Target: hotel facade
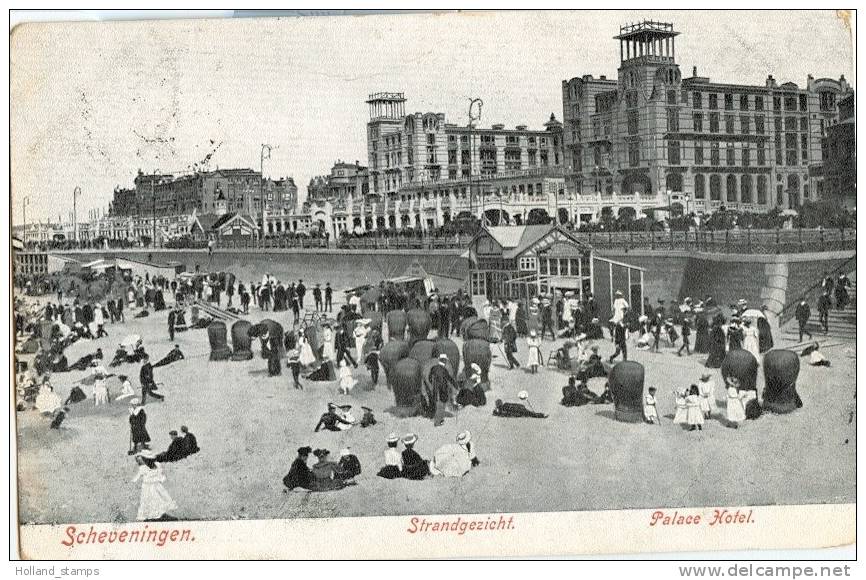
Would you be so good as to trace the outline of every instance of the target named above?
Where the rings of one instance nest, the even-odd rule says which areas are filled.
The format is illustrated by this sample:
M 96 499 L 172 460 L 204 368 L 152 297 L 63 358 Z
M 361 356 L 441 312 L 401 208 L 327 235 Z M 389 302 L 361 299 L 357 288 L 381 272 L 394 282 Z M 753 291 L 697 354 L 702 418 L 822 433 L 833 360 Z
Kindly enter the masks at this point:
M 718 84 L 698 74 L 697 66 L 684 78 L 677 61 L 675 45 L 678 34 L 670 23 L 644 22 L 620 28 L 620 63 L 617 80 L 586 75 L 562 82 L 566 191 L 577 193 L 579 199 L 601 195 L 603 202 L 619 206 L 648 197 L 664 197 L 669 203 L 680 203 L 686 211 L 709 212 L 724 207 L 749 211 L 766 211 L 772 208 L 793 209 L 806 202 L 819 200 L 824 194 L 822 139 L 838 114 L 837 103 L 854 92 L 845 80 L 807 77 L 804 87 L 791 82 L 779 83 L 770 75 L 762 85 Z

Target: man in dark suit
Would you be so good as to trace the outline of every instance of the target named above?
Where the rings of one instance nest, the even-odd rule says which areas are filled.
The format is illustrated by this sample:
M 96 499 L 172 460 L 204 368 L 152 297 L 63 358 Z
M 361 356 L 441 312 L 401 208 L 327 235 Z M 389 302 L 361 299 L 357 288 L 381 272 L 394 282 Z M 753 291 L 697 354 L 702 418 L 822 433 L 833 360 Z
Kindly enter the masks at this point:
M 333 291 L 329 282 L 326 285 L 324 292 L 324 310 L 329 311 L 327 312 L 332 312 L 332 297 Z
M 825 336 L 828 332 L 828 316 L 832 303 L 830 296 L 830 291 L 825 289 L 824 293 L 822 295 L 818 300 L 819 321 L 823 328 Z
M 445 407 L 450 398 L 452 388 L 456 388 L 456 384 L 447 367 L 449 363 L 447 354 L 439 354 L 439 363 L 430 370 L 429 379 L 432 391 L 427 394 L 429 398 L 429 403 L 433 408 L 434 414 L 433 418 L 434 422 L 434 426 L 441 426 L 444 422 Z
M 175 329 L 176 315 L 176 309 L 171 309 L 168 314 L 168 330 L 170 341 L 173 342 L 174 340 Z
M 315 310 L 318 311 L 322 310 L 322 291 L 320 287 L 320 284 L 316 284 L 313 290 L 313 295 L 315 307 Z
M 150 395 L 157 400 L 164 400 L 164 397 L 156 392 L 157 387 L 154 378 L 152 365 L 147 354 L 143 354 L 142 360 L 143 364 L 140 370 L 140 382 L 142 391 L 141 402 L 142 405 L 146 404 L 147 396 Z
M 509 371 L 521 365 L 514 356 L 517 351 L 517 334 L 515 329 L 510 320 L 508 320 L 502 331 L 502 340 L 504 344 L 504 350 L 509 366 Z
M 626 342 L 627 332 L 623 318 L 614 326 L 614 341 L 616 348 L 615 352 L 609 357 L 609 362 L 613 363 L 614 358 L 622 354 L 623 360 L 627 360 L 627 344 Z
M 799 328 L 799 341 L 803 343 L 803 335 L 807 333 L 811 341 L 813 337 L 806 327 L 811 314 L 811 310 L 804 296 L 797 306 L 795 312 L 795 318 L 797 319 Z
M 306 288 L 303 283 L 303 280 L 299 280 L 299 282 L 295 289 L 296 294 L 298 299 L 299 308 L 304 310 L 304 297 L 306 292 Z
M 189 431 L 187 426 L 183 425 L 181 428 L 181 434 L 180 438 L 183 442 L 184 453 L 187 456 L 194 454 L 200 451 L 200 450 L 197 444 L 197 440 L 194 434 Z
M 334 340 L 336 363 L 339 366 L 341 360 L 344 358 L 352 364 L 355 369 L 359 366 L 352 356 L 350 351 L 349 336 L 341 323 L 336 329 Z
M 162 463 L 179 461 L 187 456 L 183 439 L 179 436 L 177 431 L 171 430 L 169 434 L 171 438 L 171 443 L 166 451 L 156 455 L 156 461 Z

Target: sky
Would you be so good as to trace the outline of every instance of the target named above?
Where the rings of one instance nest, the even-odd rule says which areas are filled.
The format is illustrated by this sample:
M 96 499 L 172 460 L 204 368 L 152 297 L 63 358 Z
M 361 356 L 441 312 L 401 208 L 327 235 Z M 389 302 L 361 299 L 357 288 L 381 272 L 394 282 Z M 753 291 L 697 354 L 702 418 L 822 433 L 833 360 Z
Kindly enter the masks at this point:
M 263 166 L 266 177 L 294 176 L 302 200 L 311 177 L 327 173 L 336 160 L 366 163 L 367 96 L 378 91 L 405 92 L 407 112 L 444 112 L 448 122 L 465 124 L 470 97 L 483 98 L 482 125 L 500 123 L 540 128 L 552 112 L 562 119 L 561 81 L 587 74 L 617 78 L 619 43 L 613 39 L 621 25 L 646 19 L 673 22 L 677 31 L 676 56 L 684 77 L 690 76 L 693 67 L 713 81 L 763 85 L 768 74 L 804 87 L 807 74 L 838 79 L 841 74 L 855 87 L 852 34 L 834 11 L 689 12 L 641 11 L 547 11 L 404 14 L 325 17 L 77 23 L 33 23 L 16 26 L 11 35 L 11 150 L 13 222 L 21 223 L 24 197 L 28 222 L 70 218 L 75 186 L 81 187 L 77 210 L 80 221 L 93 209 L 106 209 L 115 187 L 132 187 L 136 171 L 187 172 L 196 164 L 209 168 L 259 167 L 261 144 L 276 146 Z

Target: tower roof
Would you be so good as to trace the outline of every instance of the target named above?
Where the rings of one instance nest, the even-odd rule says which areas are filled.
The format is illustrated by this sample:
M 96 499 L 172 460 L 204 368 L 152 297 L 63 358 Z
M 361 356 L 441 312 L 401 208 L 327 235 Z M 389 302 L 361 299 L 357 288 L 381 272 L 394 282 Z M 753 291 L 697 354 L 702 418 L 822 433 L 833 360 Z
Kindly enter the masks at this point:
M 681 33 L 673 30 L 673 23 L 668 23 L 644 20 L 640 22 L 621 26 L 619 35 L 614 37 L 614 39 L 623 40 L 630 40 L 645 41 L 663 38 L 668 38 L 676 36 Z

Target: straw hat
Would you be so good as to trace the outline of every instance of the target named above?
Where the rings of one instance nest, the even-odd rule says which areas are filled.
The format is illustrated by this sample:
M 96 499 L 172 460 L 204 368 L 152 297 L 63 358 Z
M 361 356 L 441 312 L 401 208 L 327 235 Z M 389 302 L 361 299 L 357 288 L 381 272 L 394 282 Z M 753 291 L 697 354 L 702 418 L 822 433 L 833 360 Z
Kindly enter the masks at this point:
M 524 400 L 528 399 L 528 392 L 524 390 L 518 393 L 518 397 L 520 400 Z
M 471 441 L 471 434 L 468 430 L 464 431 L 457 435 L 456 440 L 458 444 L 465 444 Z
M 398 434 L 392 432 L 387 436 L 386 441 L 388 443 L 396 443 L 400 441 L 400 438 Z
M 404 445 L 411 445 L 417 442 L 417 436 L 413 433 L 408 433 L 410 434 L 406 434 L 403 438 L 403 441 Z

